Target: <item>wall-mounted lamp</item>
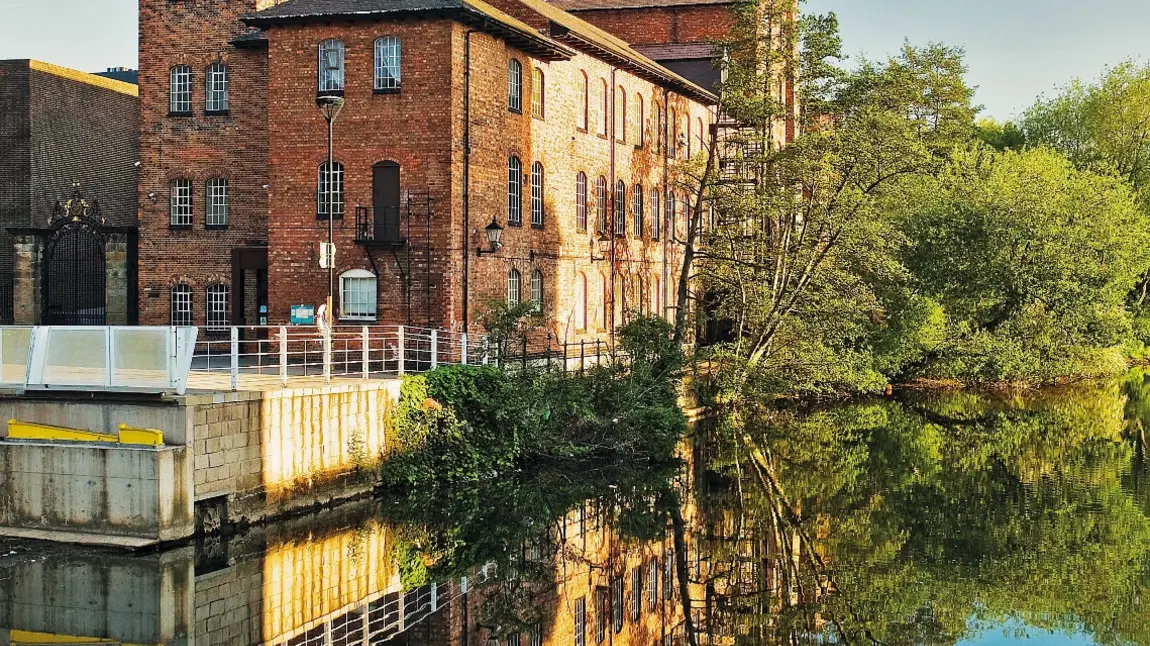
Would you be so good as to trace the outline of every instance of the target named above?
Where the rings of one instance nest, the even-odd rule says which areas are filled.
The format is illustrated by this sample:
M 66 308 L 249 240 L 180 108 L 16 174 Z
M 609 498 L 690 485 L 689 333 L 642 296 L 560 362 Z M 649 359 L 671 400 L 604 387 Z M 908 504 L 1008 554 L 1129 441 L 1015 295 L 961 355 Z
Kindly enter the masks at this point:
M 599 233 L 598 237 L 591 240 L 590 244 L 591 250 L 589 259 L 593 262 L 604 261 L 608 260 L 611 243 L 611 236 L 604 231 Z M 598 257 L 595 255 L 596 245 L 601 256 Z
M 494 217 L 492 221 L 484 229 L 489 248 L 485 250 L 481 248 L 476 249 L 477 256 L 480 256 L 497 253 L 503 246 L 501 238 L 504 228 L 498 224 Z

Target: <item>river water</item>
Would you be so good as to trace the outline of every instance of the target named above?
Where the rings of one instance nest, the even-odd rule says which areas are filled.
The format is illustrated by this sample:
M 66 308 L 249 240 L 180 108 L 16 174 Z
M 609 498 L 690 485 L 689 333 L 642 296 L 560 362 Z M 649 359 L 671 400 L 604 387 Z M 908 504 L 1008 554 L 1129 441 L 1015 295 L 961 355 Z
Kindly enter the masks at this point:
M 1150 379 L 1137 372 L 1118 382 L 1021 395 L 923 394 L 769 413 L 744 410 L 698 424 L 678 466 L 658 468 L 543 470 L 457 490 L 442 487 L 409 499 L 388 498 L 144 555 L 0 542 L 0 645 L 63 643 L 112 644 L 393 644 L 439 646 L 531 646 L 805 644 L 1150 644 L 1150 500 L 1144 427 L 1150 420 Z

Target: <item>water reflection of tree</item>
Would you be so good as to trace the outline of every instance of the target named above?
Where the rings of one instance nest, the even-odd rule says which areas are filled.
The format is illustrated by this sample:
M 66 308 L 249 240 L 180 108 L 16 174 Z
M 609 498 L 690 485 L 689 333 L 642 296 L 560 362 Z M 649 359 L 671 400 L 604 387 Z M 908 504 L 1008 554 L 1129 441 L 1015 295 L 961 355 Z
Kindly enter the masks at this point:
M 1150 534 L 1145 491 L 1136 462 L 1142 441 L 1130 412 L 1142 410 L 1141 381 L 1121 387 L 1081 388 L 1024 398 L 943 395 L 906 401 L 856 404 L 800 415 L 749 416 L 724 422 L 710 434 L 711 464 L 722 486 L 702 491 L 699 505 L 705 512 L 710 590 L 717 591 L 714 605 L 732 610 L 705 628 L 712 633 L 747 634 L 748 643 L 798 643 L 828 638 L 844 643 L 907 644 L 952 644 L 974 627 L 1016 616 L 1035 626 L 1071 631 L 1082 625 L 1101 643 L 1150 643 L 1150 612 L 1141 603 L 1150 553 Z M 760 576 L 758 590 L 724 583 L 724 577 L 738 582 L 739 574 L 729 564 L 747 542 L 766 547 L 766 562 L 779 571 L 778 580 Z M 775 613 L 749 602 L 762 590 L 769 590 Z

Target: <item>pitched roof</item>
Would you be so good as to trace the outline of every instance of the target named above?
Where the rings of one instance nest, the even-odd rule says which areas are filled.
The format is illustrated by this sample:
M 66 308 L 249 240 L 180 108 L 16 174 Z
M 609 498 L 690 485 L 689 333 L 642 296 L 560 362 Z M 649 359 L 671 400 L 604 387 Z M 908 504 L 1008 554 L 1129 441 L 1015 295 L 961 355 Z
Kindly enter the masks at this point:
M 736 0 L 548 0 L 554 5 L 566 11 L 573 11 L 633 9 L 659 7 L 691 6 L 704 5 L 723 5 L 734 4 Z
M 60 66 L 32 59 L 27 62 L 30 70 L 48 74 L 127 95 L 138 97 L 139 89 L 137 85 Z
M 673 43 L 656 45 L 635 46 L 636 51 L 656 61 L 700 59 L 713 59 L 717 53 L 715 45 L 707 43 Z

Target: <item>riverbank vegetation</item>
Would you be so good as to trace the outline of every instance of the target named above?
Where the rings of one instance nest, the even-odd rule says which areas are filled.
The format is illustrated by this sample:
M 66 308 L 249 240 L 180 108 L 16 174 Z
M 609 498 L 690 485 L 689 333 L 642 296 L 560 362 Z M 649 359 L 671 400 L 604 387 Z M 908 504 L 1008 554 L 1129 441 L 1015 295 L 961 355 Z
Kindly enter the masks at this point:
M 979 120 L 961 49 L 938 44 L 907 46 L 889 59 L 844 65 L 835 16 L 807 16 L 797 24 L 779 18 L 780 31 L 765 43 L 759 28 L 762 11 L 777 11 L 772 2 L 747 2 L 729 42 L 720 109 L 743 127 L 720 129 L 708 150 L 685 163 L 684 176 L 694 195 L 688 261 L 680 286 L 677 337 L 707 326 L 725 331 L 702 355 L 722 366 L 718 391 L 729 399 L 880 392 L 889 383 L 939 379 L 957 383 L 1043 385 L 1118 374 L 1145 357 L 1150 334 L 1147 305 L 1150 229 L 1150 68 L 1127 65 L 1111 70 L 1096 84 L 1074 83 L 1056 98 L 1040 100 L 1018 124 Z M 794 75 L 798 63 L 798 111 L 773 89 Z M 778 128 L 791 121 L 798 131 L 792 142 L 778 146 Z

